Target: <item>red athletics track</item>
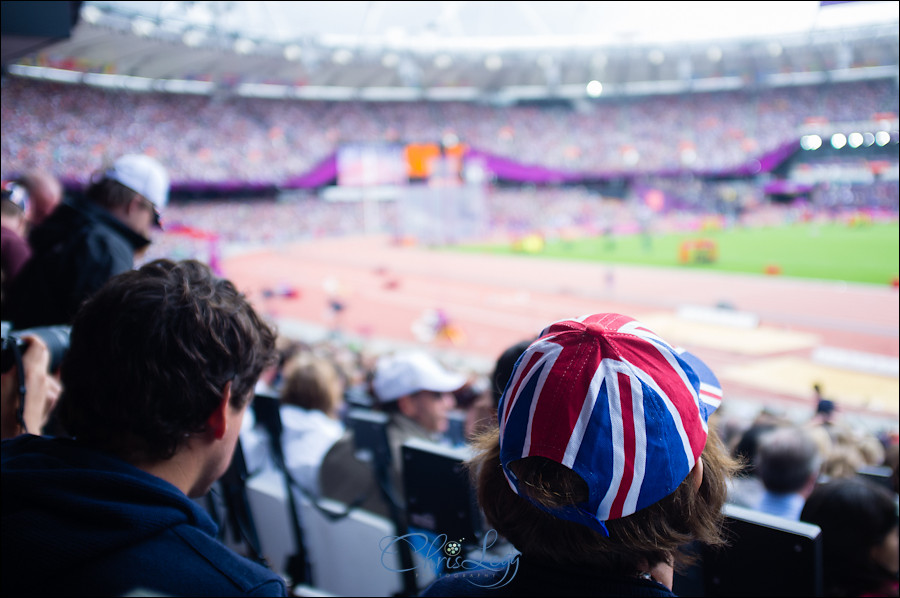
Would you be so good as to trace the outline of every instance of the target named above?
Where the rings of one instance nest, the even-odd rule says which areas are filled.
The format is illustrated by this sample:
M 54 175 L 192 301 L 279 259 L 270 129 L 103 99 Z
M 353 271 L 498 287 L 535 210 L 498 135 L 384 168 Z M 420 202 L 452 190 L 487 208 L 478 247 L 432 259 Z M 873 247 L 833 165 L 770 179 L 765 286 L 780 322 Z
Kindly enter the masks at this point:
M 720 347 L 715 339 L 692 345 L 690 335 L 671 339 L 658 329 L 660 335 L 699 354 L 719 373 L 735 366 L 745 367 L 788 356 L 803 360 L 802 368 L 789 367 L 789 374 L 762 375 L 759 384 L 721 376 L 726 395 L 766 404 L 808 409 L 812 403 L 811 384 L 787 379 L 817 365 L 808 362 L 816 345 L 874 354 L 897 361 L 900 312 L 897 290 L 889 285 L 861 285 L 766 276 L 735 275 L 689 270 L 628 267 L 569 262 L 522 256 L 482 256 L 396 244 L 381 236 L 318 240 L 240 254 L 222 259 L 222 270 L 265 313 L 282 322 L 300 322 L 329 328 L 328 288 L 335 289 L 342 303 L 341 329 L 345 334 L 395 342 L 423 344 L 412 331 L 413 324 L 427 310 L 442 309 L 461 333 L 456 343 L 441 339 L 422 346 L 481 359 L 488 366 L 507 346 L 533 335 L 555 319 L 613 310 L 650 322 L 661 317 L 673 318 L 679 307 L 729 304 L 733 309 L 758 315 L 760 329 L 816 340 L 806 346 L 770 344 L 756 352 L 733 348 L 740 330 L 721 326 Z M 897 421 L 897 379 L 890 376 L 862 380 L 876 385 L 862 404 L 847 400 L 847 410 Z M 285 288 L 297 291 L 295 297 L 283 296 Z

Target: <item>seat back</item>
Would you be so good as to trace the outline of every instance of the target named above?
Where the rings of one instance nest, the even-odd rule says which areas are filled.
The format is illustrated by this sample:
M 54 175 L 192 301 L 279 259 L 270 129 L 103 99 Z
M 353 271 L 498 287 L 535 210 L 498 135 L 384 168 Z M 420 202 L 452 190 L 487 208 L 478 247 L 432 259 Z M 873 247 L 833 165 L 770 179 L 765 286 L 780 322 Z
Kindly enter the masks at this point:
M 816 525 L 775 516 L 730 504 L 724 506 L 725 518 L 725 529 L 729 544 L 725 549 L 699 548 L 700 562 L 687 574 L 677 577 L 673 590 L 680 595 L 711 596 L 823 596 L 822 548 L 821 529 Z
M 391 596 L 403 593 L 403 582 L 394 525 L 390 520 L 356 508 L 344 516 L 347 507 L 341 503 L 327 499 L 319 499 L 316 505 L 295 490 L 295 499 L 306 545 L 306 553 L 310 565 L 312 588 L 329 594 L 347 596 Z M 265 471 L 250 479 L 247 484 L 248 499 L 256 522 L 262 552 L 275 570 L 284 576 L 286 560 L 295 552 L 293 537 L 289 532 L 289 506 L 282 476 L 277 471 Z M 428 566 L 421 558 L 416 561 L 417 586 L 421 589 L 434 578 Z

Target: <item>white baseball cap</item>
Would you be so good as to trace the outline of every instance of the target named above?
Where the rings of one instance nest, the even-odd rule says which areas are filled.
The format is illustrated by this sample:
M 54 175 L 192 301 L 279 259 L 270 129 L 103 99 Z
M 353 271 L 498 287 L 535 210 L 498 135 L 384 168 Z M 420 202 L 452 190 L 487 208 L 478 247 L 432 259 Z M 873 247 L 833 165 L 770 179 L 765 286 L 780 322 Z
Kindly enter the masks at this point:
M 433 358 L 424 352 L 409 352 L 383 357 L 376 364 L 373 382 L 373 389 L 378 399 L 383 402 L 395 401 L 401 397 L 421 391 L 442 392 L 454 392 L 462 388 L 467 381 L 467 377 L 462 374 L 448 371 Z
M 105 170 L 104 177 L 118 182 L 146 198 L 159 210 L 167 206 L 170 182 L 168 173 L 159 161 L 149 156 L 141 154 L 128 154 L 118 158 L 109 169 Z

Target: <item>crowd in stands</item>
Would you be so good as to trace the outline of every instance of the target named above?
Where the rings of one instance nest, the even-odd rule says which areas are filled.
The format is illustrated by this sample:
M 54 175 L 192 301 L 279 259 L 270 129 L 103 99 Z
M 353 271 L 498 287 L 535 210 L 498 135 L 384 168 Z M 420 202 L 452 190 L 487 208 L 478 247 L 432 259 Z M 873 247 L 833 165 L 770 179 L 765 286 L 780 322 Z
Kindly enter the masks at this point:
M 636 145 L 643 169 L 679 166 L 669 147 L 694 142 L 701 166 L 715 169 L 776 146 L 809 114 L 856 121 L 896 106 L 896 88 L 861 83 L 844 103 L 830 100 L 818 90 L 759 91 L 748 104 L 744 95 L 661 98 L 630 104 L 600 104 L 591 112 L 449 104 L 288 104 L 270 101 L 116 94 L 80 87 L 42 94 L 54 85 L 6 79 L 3 90 L 3 177 L 27 165 L 81 183 L 93 172 L 84 194 L 65 198 L 39 226 L 17 229 L 33 251 L 4 294 L 3 317 L 17 329 L 39 324 L 71 327 L 71 343 L 61 370 L 50 370 L 43 340 L 30 336 L 3 371 L 3 540 L 16 554 L 3 560 L 3 593 L 46 595 L 72 591 L 94 595 L 286 595 L 285 579 L 220 543 L 213 520 L 196 502 L 225 474 L 239 445 L 251 474 L 283 466 L 310 495 L 331 498 L 406 526 L 401 444 L 409 439 L 473 448 L 472 479 L 485 520 L 519 552 L 519 572 L 500 586 L 497 570 L 441 576 L 425 595 L 519 595 L 603 590 L 608 595 L 672 596 L 675 572 L 691 560 L 677 549 L 692 541 L 723 546 L 722 508 L 729 503 L 822 527 L 825 592 L 835 596 L 898 596 L 897 429 L 862 430 L 845 422 L 835 405 L 822 397 L 803 421 L 765 410 L 753 421 L 731 419 L 717 379 L 698 358 L 675 348 L 625 315 L 603 314 L 551 324 L 537 339 L 514 339 L 490 372 L 468 370 L 427 352 L 409 353 L 348 344 L 338 336 L 319 341 L 282 337 L 212 265 L 221 247 L 288 242 L 328 235 L 371 232 L 364 204 L 303 197 L 232 204 L 168 202 L 170 179 L 276 181 L 308 169 L 343 140 L 438 138 L 449 131 L 487 151 L 574 169 L 617 165 L 623 144 Z M 642 231 L 647 224 L 647 194 L 661 187 L 680 202 L 653 222 L 661 231 L 703 226 L 711 213 L 746 226 L 811 216 L 802 205 L 768 206 L 753 184 L 646 180 L 631 190 L 644 201 L 603 200 L 586 188 L 486 189 L 490 232 Z M 350 415 L 357 407 L 384 424 L 389 469 L 359 457 Z M 280 426 L 279 448 L 251 405 L 267 396 L 276 402 Z M 385 202 L 376 229 L 402 235 L 396 203 Z
M 808 119 L 836 123 L 869 123 L 879 114 L 897 114 L 897 87 L 891 80 L 831 84 L 824 86 L 601 100 L 583 110 L 460 103 L 295 102 L 275 100 L 125 92 L 4 77 L 2 91 L 2 175 L 5 180 L 34 167 L 56 173 L 64 182 L 79 186 L 104 160 L 136 150 L 152 155 L 168 167 L 175 183 L 235 181 L 281 185 L 289 179 L 305 174 L 347 142 L 375 142 L 438 143 L 451 134 L 466 146 L 520 162 L 586 174 L 604 172 L 648 173 L 685 168 L 700 172 L 732 168 L 798 139 L 800 128 Z

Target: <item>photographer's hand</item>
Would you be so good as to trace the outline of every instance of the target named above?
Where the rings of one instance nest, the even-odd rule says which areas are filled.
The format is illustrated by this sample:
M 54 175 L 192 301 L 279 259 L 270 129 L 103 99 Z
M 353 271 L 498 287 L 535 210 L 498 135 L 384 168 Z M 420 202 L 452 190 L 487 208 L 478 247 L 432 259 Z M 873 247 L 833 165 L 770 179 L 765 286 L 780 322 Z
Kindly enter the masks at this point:
M 57 378 L 49 372 L 50 353 L 45 343 L 38 336 L 26 335 L 22 339 L 27 341 L 27 346 L 22 356 L 22 364 L 25 374 L 26 401 L 24 405 L 23 419 L 28 432 L 38 435 L 56 404 L 61 391 L 61 386 Z M 2 375 L 2 406 L 0 428 L 0 435 L 4 438 L 13 437 L 24 432 L 16 417 L 16 411 L 21 400 L 18 389 L 18 373 L 15 366 Z

